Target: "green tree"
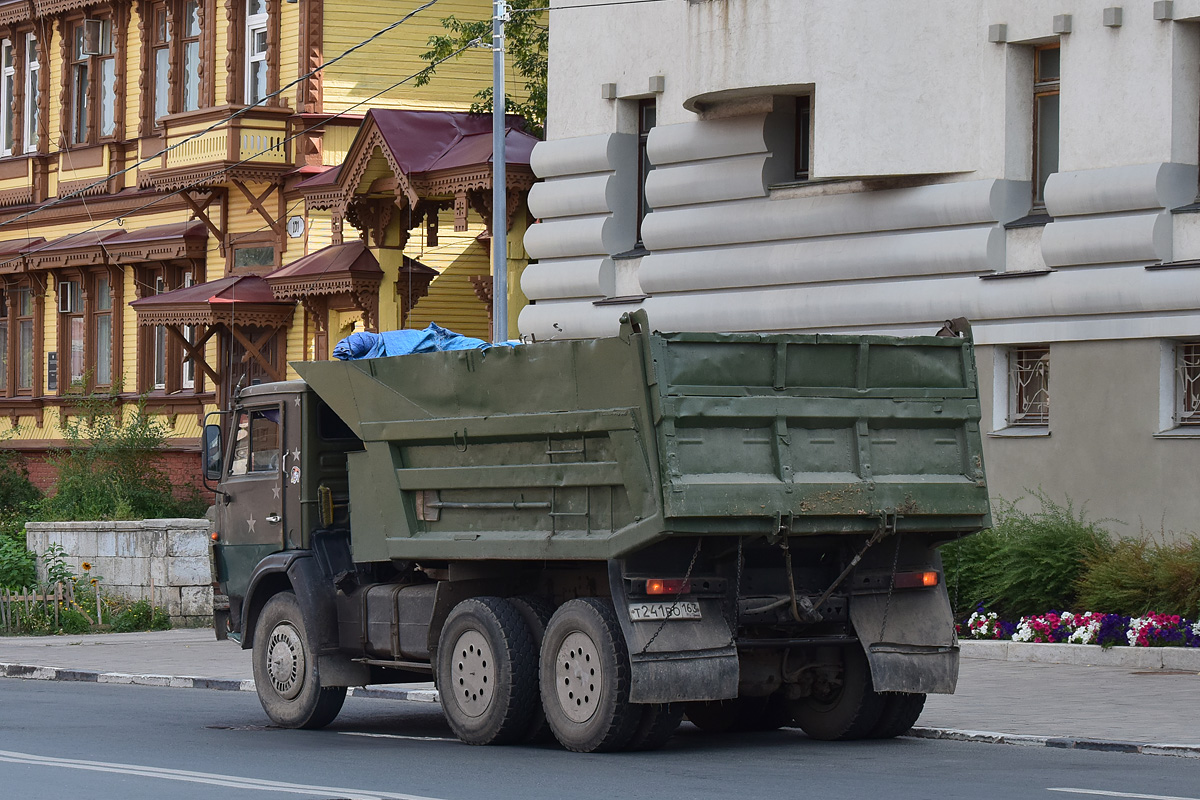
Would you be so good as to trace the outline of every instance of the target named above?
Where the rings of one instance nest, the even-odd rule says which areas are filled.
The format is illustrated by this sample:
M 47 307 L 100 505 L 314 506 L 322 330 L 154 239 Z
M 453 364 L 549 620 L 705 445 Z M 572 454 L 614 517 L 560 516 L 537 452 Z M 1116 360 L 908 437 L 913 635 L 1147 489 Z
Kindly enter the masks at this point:
M 543 137 L 546 117 L 548 48 L 549 29 L 545 17 L 547 0 L 510 0 L 510 19 L 505 26 L 506 61 L 522 79 L 526 95 L 525 101 L 505 94 L 505 111 L 518 114 L 526 120 L 531 133 Z M 489 46 L 492 40 L 492 19 L 467 21 L 450 16 L 440 20 L 448 34 L 431 36 L 428 42 L 430 50 L 421 57 L 430 64 L 415 79 L 416 86 L 424 86 L 432 80 L 440 63 L 451 57 L 459 58 L 475 41 Z M 471 109 L 473 113 L 491 113 L 493 106 L 493 90 L 490 84 L 478 92 Z

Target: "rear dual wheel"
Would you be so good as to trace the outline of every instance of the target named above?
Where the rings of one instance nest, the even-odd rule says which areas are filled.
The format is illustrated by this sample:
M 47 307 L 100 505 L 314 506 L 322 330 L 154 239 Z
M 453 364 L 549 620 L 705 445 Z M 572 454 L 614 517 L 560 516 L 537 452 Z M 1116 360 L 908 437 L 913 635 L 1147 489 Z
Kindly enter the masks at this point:
M 597 598 L 578 598 L 559 606 L 547 626 L 541 650 L 540 691 L 546 719 L 556 738 L 565 748 L 578 752 L 597 752 L 618 750 L 630 745 L 647 712 L 646 708 L 629 702 L 631 683 L 629 655 L 611 601 Z M 656 717 L 648 720 L 643 745 L 660 735 L 662 728 L 670 722 L 670 717 L 661 720 Z
M 442 707 L 452 730 L 465 743 L 478 745 L 514 743 L 525 737 L 533 724 L 537 700 L 537 655 L 529 626 L 513 602 L 497 597 L 478 597 L 463 601 L 454 607 L 441 631 L 437 656 L 437 683 Z
M 874 691 L 869 664 L 863 650 L 855 645 L 844 648 L 844 659 L 840 685 L 822 693 L 792 701 L 791 709 L 796 725 L 812 738 L 824 740 L 849 740 L 869 737 L 881 721 L 888 705 L 885 696 Z

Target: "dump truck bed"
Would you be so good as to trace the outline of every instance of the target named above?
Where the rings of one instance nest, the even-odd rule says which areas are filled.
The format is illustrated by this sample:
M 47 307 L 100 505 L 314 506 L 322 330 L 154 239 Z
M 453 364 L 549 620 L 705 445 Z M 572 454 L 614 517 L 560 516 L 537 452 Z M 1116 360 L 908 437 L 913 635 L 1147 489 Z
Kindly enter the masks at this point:
M 652 333 L 625 325 L 619 337 L 341 362 L 293 363 L 306 382 L 363 440 L 364 450 L 349 457 L 354 559 L 592 559 L 617 557 L 677 534 L 837 534 L 875 531 L 885 518 L 902 530 L 966 533 L 990 524 L 981 453 L 978 390 L 971 341 L 961 338 L 759 334 Z

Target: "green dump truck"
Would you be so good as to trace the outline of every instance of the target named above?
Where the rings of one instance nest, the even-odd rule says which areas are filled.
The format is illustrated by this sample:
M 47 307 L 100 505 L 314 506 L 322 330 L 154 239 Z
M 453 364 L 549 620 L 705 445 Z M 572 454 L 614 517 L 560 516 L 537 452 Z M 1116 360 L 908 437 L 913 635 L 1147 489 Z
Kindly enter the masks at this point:
M 213 563 L 230 608 L 220 624 L 252 654 L 257 692 L 270 719 L 285 727 L 318 728 L 335 719 L 349 686 L 433 679 L 451 729 L 468 744 L 502 744 L 553 736 L 572 751 L 647 749 L 663 744 L 684 716 L 706 731 L 797 726 L 818 739 L 898 736 L 914 724 L 928 694 L 953 692 L 958 672 L 957 640 L 937 546 L 990 525 L 979 428 L 980 407 L 971 340 L 966 337 L 657 333 L 635 312 L 616 337 L 351 361 L 294 363 L 302 380 L 247 387 L 221 424 L 205 427 L 205 471 L 218 493 Z

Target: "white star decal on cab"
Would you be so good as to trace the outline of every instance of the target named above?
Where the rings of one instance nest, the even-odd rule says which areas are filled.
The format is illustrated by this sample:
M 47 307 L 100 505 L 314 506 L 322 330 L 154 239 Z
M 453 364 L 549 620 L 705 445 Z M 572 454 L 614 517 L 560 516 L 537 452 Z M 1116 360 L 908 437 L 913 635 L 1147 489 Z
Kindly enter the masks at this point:
M 256 521 L 251 513 L 247 521 L 248 527 L 248 533 L 254 533 Z

